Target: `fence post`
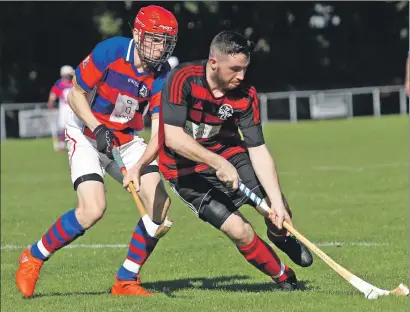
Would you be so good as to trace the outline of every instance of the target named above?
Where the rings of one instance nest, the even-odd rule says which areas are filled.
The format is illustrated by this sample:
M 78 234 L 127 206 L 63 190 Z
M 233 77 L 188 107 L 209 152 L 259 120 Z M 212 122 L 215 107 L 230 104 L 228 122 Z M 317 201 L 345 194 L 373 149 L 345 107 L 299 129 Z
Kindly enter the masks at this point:
M 0 116 L 1 130 L 0 128 L 1 134 L 1 140 L 6 139 L 7 137 L 6 132 L 6 128 L 5 119 L 6 121 L 5 114 L 5 109 L 2 104 L 1 106 L 0 104 Z
M 405 92 L 404 89 L 400 89 L 399 93 L 400 105 L 400 113 L 401 115 L 405 115 L 407 114 L 407 110 L 408 100 Z
M 347 112 L 348 114 L 348 118 L 352 118 L 354 117 L 353 102 L 353 96 L 352 92 L 347 92 L 348 98 L 347 108 L 348 112 Z
M 267 101 L 267 97 L 265 94 L 261 94 L 260 97 L 261 120 L 262 124 L 264 124 L 268 122 L 268 112 Z
M 380 117 L 381 113 L 380 96 L 380 91 L 377 87 L 375 90 L 374 88 L 372 93 L 373 97 L 373 113 L 375 117 Z
M 290 117 L 291 122 L 297 122 L 297 99 L 295 94 L 293 93 L 291 93 L 289 97 L 289 101 Z

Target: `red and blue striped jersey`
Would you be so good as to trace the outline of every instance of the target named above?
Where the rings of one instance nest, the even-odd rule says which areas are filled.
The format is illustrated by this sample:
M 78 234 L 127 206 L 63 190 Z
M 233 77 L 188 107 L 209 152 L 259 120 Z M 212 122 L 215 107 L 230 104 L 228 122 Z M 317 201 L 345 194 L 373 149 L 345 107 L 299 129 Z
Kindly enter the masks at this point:
M 51 89 L 51 92 L 55 94 L 58 98 L 60 107 L 62 105 L 68 105 L 68 94 L 74 83 L 70 80 L 58 79 Z
M 100 122 L 104 124 L 116 134 L 122 144 L 131 141 L 136 131 L 141 131 L 144 126 L 143 118 L 148 111 L 153 119 L 158 117 L 162 88 L 170 69 L 168 63 L 152 71 L 139 73 L 134 65 L 134 58 L 135 44 L 133 39 L 121 37 L 114 37 L 99 43 L 89 55 L 80 63 L 75 72 L 74 85 L 85 92 L 96 91 L 90 103 L 93 114 Z M 90 137 L 95 138 L 91 131 L 86 126 L 83 133 Z

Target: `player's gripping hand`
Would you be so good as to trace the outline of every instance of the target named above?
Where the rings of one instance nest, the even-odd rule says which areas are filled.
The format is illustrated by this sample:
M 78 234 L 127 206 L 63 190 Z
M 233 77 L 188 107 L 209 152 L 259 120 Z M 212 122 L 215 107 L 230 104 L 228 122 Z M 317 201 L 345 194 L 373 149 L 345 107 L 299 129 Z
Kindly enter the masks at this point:
M 283 222 L 286 221 L 292 226 L 293 226 L 289 213 L 288 213 L 284 204 L 281 200 L 278 204 L 272 205 L 271 210 L 269 214 L 269 218 L 276 227 L 280 230 L 282 230 L 283 226 Z M 286 236 L 290 235 L 288 234 L 288 232 Z
M 235 167 L 228 161 L 224 159 L 223 163 L 218 168 L 216 171 L 216 175 L 220 181 L 224 182 L 223 183 L 231 185 L 235 191 L 238 187 L 239 180 L 239 176 L 237 171 Z
M 112 131 L 108 129 L 105 125 L 101 124 L 95 128 L 93 132 L 96 138 L 97 146 L 97 150 L 102 153 L 106 154 L 109 158 L 113 160 L 114 159 L 112 151 L 114 147 L 115 146 L 119 146 L 120 144 L 119 140 Z
M 132 183 L 133 183 L 134 187 L 137 192 L 139 192 L 140 186 L 140 174 L 142 166 L 137 162 L 130 170 L 128 170 L 126 175 L 123 180 L 123 187 L 126 188 L 130 193 L 129 184 Z

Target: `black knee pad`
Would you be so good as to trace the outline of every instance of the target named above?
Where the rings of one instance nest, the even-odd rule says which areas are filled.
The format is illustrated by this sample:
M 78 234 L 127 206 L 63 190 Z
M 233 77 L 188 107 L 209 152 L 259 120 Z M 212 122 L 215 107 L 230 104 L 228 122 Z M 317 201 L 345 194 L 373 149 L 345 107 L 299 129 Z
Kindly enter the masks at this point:
M 211 199 L 207 202 L 203 203 L 199 213 L 199 217 L 203 220 L 209 223 L 216 228 L 220 229 L 223 224 L 232 213 L 238 209 L 233 204 L 228 198 L 227 200 Z
M 104 180 L 99 174 L 93 173 L 91 174 L 87 174 L 80 177 L 76 179 L 73 185 L 75 191 L 77 191 L 78 186 L 83 182 L 88 181 L 96 181 L 100 182 L 104 184 Z
M 157 165 L 149 165 L 145 167 L 141 170 L 140 176 L 142 176 L 149 173 L 158 172 L 159 174 L 159 169 Z

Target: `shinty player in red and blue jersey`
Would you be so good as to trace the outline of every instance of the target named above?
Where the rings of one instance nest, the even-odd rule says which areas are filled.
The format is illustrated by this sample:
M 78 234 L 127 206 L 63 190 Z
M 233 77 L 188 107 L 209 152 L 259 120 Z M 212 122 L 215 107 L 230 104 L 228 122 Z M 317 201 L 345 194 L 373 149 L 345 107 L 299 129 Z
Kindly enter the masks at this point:
M 159 108 L 162 85 L 169 71 L 169 67 L 166 62 L 160 69 L 155 71 L 141 72 L 135 71 L 134 58 L 135 43 L 127 38 L 117 37 L 101 42 L 92 53 L 77 67 L 74 82 L 75 86 L 81 91 L 91 92 L 98 83 L 98 91 L 95 96 L 91 110 L 98 121 L 114 132 L 121 145 L 127 143 L 133 139 L 135 131 L 140 131 L 144 128 L 143 117 L 149 109 L 150 114 L 155 118 L 159 112 Z M 89 127 L 85 127 L 84 135 L 95 138 Z
M 162 86 L 170 69 L 167 60 L 173 51 L 177 40 L 178 24 L 173 14 L 160 6 L 148 6 L 140 9 L 134 21 L 133 39 L 117 37 L 106 40 L 98 44 L 90 54 L 77 67 L 73 81 L 74 85 L 69 95 L 69 102 L 72 112 L 66 127 L 66 136 L 72 181 L 78 197 L 78 204 L 77 208 L 63 214 L 41 239 L 21 253 L 19 267 L 16 273 L 17 286 L 24 296 L 32 296 L 42 265 L 53 253 L 81 236 L 102 217 L 106 207 L 103 173 L 107 172 L 126 187 L 127 185 L 113 159 L 112 150 L 117 145 L 127 169 L 134 178 L 137 173 L 141 183 L 135 183 L 148 214 L 140 219 L 133 233 L 126 259 L 118 272 L 110 294 L 142 296 L 153 295 L 142 287 L 139 275 L 140 269 L 155 247 L 158 241 L 155 232 L 166 217 L 170 202 L 161 180 L 155 157 L 150 151 L 158 147 L 157 129 L 159 108 Z M 148 145 L 135 134 L 143 128 L 143 117 L 149 110 L 152 120 L 152 135 Z
M 61 78 L 55 82 L 50 91 L 49 98 L 47 104 L 50 110 L 54 109 L 54 105 L 58 98 L 58 109 L 57 130 L 54 124 L 52 124 L 53 138 L 53 146 L 55 151 L 65 151 L 65 129 L 70 110 L 71 110 L 68 101 L 68 95 L 73 85 L 72 81 L 74 73 L 74 69 L 69 65 L 63 65 L 60 70 L 60 74 Z M 53 123 L 55 122 L 53 119 Z

